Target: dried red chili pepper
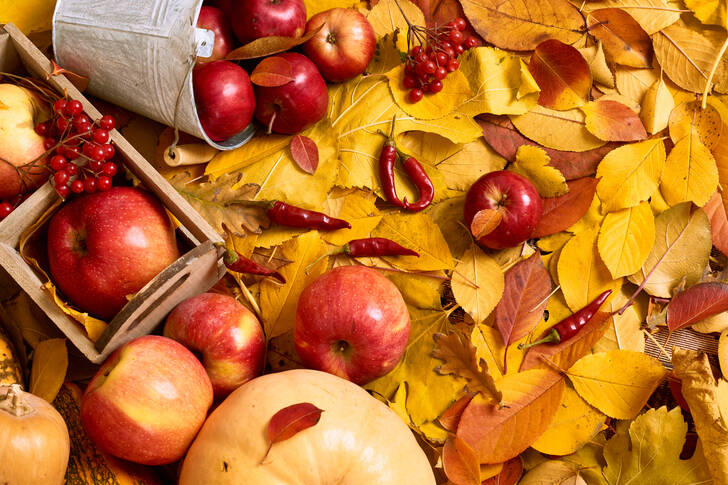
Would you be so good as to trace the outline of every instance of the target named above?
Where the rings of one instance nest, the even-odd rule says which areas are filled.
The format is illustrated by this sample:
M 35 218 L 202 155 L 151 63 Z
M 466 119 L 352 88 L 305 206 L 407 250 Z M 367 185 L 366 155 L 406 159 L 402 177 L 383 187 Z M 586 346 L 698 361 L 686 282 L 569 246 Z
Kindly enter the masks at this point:
M 374 237 L 372 238 L 357 239 L 348 242 L 343 249 L 343 253 L 355 257 L 393 256 L 398 255 L 410 255 L 420 257 L 416 251 L 406 248 L 391 240 L 384 238 Z
M 537 341 L 527 345 L 519 344 L 518 348 L 523 349 L 546 343 L 558 343 L 570 339 L 579 332 L 597 312 L 606 299 L 611 294 L 612 290 L 607 290 L 587 305 L 570 316 L 565 318 L 551 328 L 547 336 Z
M 419 192 L 419 199 L 413 203 L 409 203 L 405 197 L 403 202 L 405 210 L 416 212 L 424 209 L 432 203 L 434 196 L 434 185 L 420 163 L 413 157 L 408 157 L 403 163 L 403 167 L 405 172 L 417 188 Z
M 380 153 L 379 164 L 379 168 L 380 182 L 387 201 L 399 207 L 404 207 L 404 203 L 399 198 L 396 193 L 394 171 L 394 167 L 397 156 L 397 151 L 394 140 L 394 127 L 396 115 L 392 118 L 391 130 Z
M 287 280 L 280 273 L 276 271 L 261 265 L 243 256 L 239 253 L 231 249 L 226 249 L 223 259 L 224 264 L 229 270 L 242 273 L 266 276 L 270 276 L 285 284 Z
M 284 203 L 276 200 L 267 211 L 267 215 L 272 222 L 279 225 L 290 227 L 313 229 L 328 231 L 346 228 L 351 229 L 350 223 L 344 220 L 331 217 L 323 213 L 304 209 Z

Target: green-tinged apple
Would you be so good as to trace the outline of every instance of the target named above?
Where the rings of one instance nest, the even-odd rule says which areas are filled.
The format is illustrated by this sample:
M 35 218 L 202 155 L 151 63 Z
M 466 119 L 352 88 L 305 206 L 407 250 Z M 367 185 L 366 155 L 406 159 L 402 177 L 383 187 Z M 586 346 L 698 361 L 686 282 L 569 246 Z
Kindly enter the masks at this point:
M 50 220 L 47 238 L 47 247 L 51 279 L 70 302 L 94 316 L 108 320 L 114 317 L 128 301 L 126 296 L 135 294 L 159 273 L 180 256 L 172 223 L 160 202 L 149 192 L 135 188 L 118 186 L 107 191 L 83 195 L 66 203 Z
M 164 335 L 179 342 L 199 356 L 211 380 L 215 396 L 219 398 L 225 396 L 244 383 L 262 373 L 265 353 L 265 339 L 260 323 L 253 313 L 231 296 L 212 293 L 204 293 L 192 297 L 180 303 L 168 316 L 164 328 Z
M 304 289 L 299 299 L 295 314 L 294 335 L 295 347 L 305 366 L 337 375 L 362 385 L 389 372 L 396 366 L 404 352 L 410 334 L 410 323 L 409 314 L 401 293 L 393 283 L 373 269 L 361 266 L 342 266 L 331 270 L 318 277 Z
M 479 178 L 470 188 L 466 196 L 464 208 L 464 220 L 469 228 L 476 214 L 481 210 L 488 209 L 500 211 L 502 217 L 501 221 L 493 231 L 480 237 L 477 242 L 481 246 L 494 249 L 502 249 L 516 246 L 530 238 L 539 222 L 542 214 L 542 201 L 533 183 L 521 175 L 505 170 L 501 170 L 488 173 Z
M 44 138 L 35 132 L 35 125 L 49 116 L 48 110 L 36 96 L 26 89 L 12 84 L 0 84 L 0 199 L 9 199 L 33 189 L 42 184 L 48 177 L 47 158 L 39 158 L 45 153 Z
M 333 8 L 315 15 L 306 23 L 306 33 L 321 27 L 319 31 L 309 40 L 303 46 L 304 53 L 312 60 L 326 80 L 333 82 L 338 82 L 350 79 L 364 72 L 373 57 L 376 44 L 375 34 L 371 25 L 363 14 L 356 10 L 347 8 Z
M 100 449 L 119 458 L 147 465 L 159 465 L 171 463 L 182 458 L 204 421 L 213 400 L 212 386 L 203 366 L 189 350 L 174 340 L 162 336 L 150 335 L 132 340 L 115 351 L 104 363 L 88 385 L 81 402 L 81 420 L 89 436 Z

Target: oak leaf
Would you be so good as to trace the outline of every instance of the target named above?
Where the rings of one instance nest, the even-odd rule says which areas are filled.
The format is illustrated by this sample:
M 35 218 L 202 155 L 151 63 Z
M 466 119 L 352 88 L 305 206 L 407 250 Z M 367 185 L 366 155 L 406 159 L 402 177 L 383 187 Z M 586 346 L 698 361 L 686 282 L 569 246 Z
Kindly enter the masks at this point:
M 493 311 L 500 300 L 504 290 L 504 274 L 496 262 L 476 245 L 472 244 L 470 249 L 463 256 L 460 263 L 455 267 L 451 283 L 453 294 L 457 303 L 471 316 L 476 323 L 481 323 Z
M 600 229 L 598 240 L 598 246 L 600 257 L 614 278 L 631 275 L 641 268 L 653 247 L 655 239 L 655 229 L 654 216 L 649 204 L 644 200 L 636 206 L 609 213 L 605 216 Z

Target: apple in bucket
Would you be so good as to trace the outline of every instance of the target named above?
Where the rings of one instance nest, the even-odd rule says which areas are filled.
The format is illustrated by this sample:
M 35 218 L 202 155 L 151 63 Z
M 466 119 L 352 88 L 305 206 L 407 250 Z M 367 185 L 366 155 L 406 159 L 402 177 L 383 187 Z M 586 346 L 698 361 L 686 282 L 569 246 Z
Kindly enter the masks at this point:
M 301 37 L 304 31 L 306 20 L 306 8 L 303 0 L 241 0 L 233 3 L 231 12 L 233 33 L 243 45 L 258 38 L 272 36 Z
M 199 64 L 215 60 L 223 59 L 232 51 L 234 43 L 231 27 L 230 20 L 221 9 L 211 6 L 205 5 L 201 7 L 197 23 L 197 27 L 210 30 L 214 33 L 214 44 L 211 56 L 207 57 L 198 57 L 197 62 Z

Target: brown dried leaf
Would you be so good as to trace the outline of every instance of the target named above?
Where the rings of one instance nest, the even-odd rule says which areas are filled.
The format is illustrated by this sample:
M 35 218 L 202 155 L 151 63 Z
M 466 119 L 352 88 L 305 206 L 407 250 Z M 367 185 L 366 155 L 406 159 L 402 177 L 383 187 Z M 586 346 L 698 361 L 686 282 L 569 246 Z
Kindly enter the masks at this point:
M 318 33 L 323 26 L 323 24 L 316 29 L 309 32 L 305 35 L 299 38 L 294 37 L 274 36 L 262 37 L 231 51 L 226 57 L 227 60 L 243 60 L 264 57 L 286 51 L 306 42 Z
M 293 159 L 300 168 L 313 176 L 318 166 L 319 160 L 319 153 L 317 144 L 309 137 L 302 135 L 296 135 L 291 140 L 290 148 Z
M 477 240 L 495 230 L 501 222 L 503 215 L 501 210 L 495 209 L 484 209 L 476 213 L 471 224 L 470 230 L 475 239 Z
M 610 60 L 616 63 L 632 67 L 643 68 L 651 67 L 653 53 L 651 40 L 648 35 L 629 13 L 621 9 L 616 8 L 597 9 L 588 14 L 587 21 L 590 33 L 602 42 L 605 53 Z
M 254 69 L 250 76 L 250 81 L 254 84 L 265 87 L 273 87 L 282 86 L 294 80 L 291 63 L 283 57 L 276 56 L 272 56 L 262 60 Z
M 278 411 L 272 416 L 268 426 L 267 434 L 270 445 L 286 440 L 294 436 L 298 433 L 315 425 L 319 422 L 323 410 L 310 403 L 298 403 L 286 407 Z
M 554 365 L 563 369 L 568 369 L 578 360 L 589 352 L 596 342 L 603 336 L 607 329 L 609 321 L 607 319 L 611 315 L 607 312 L 597 312 L 592 318 L 574 337 L 556 344 L 543 344 L 529 348 L 519 370 L 522 371 L 538 368 L 550 369 Z
M 728 310 L 728 284 L 717 282 L 708 282 L 706 283 L 699 283 L 674 296 L 667 307 L 667 324 L 670 332 L 692 325 L 709 317 Z
M 506 2 L 499 0 L 461 0 L 464 11 L 474 28 L 484 39 L 500 48 L 525 51 L 534 49 L 541 41 L 550 38 L 557 39 L 567 44 L 573 44 L 583 36 L 580 31 L 584 23 L 583 19 L 577 9 L 566 0 L 526 0 L 519 2 Z
M 569 192 L 562 196 L 542 199 L 543 203 L 542 216 L 534 232 L 533 237 L 537 238 L 557 233 L 566 229 L 578 221 L 588 210 L 594 197 L 598 180 L 592 177 L 586 177 L 568 181 Z
M 592 86 L 592 78 L 590 69 L 584 57 L 572 46 L 555 39 L 549 39 L 539 43 L 531 57 L 528 68 L 541 90 L 538 101 L 539 105 L 558 110 L 564 110 L 582 106 L 586 101 Z
M 480 485 L 480 466 L 477 455 L 471 446 L 457 436 L 450 436 L 445 442 L 442 453 L 442 460 L 443 468 L 448 479 L 456 485 Z
M 476 348 L 469 340 L 457 332 L 452 332 L 446 335 L 441 333 L 434 334 L 436 345 L 433 356 L 446 362 L 435 370 L 442 375 L 452 374 L 465 378 L 468 382 L 468 388 L 472 391 L 479 392 L 485 397 L 495 403 L 499 403 L 502 398 L 502 394 L 498 389 L 493 378 L 489 373 L 485 360 L 481 358 L 479 364 L 476 357 Z

